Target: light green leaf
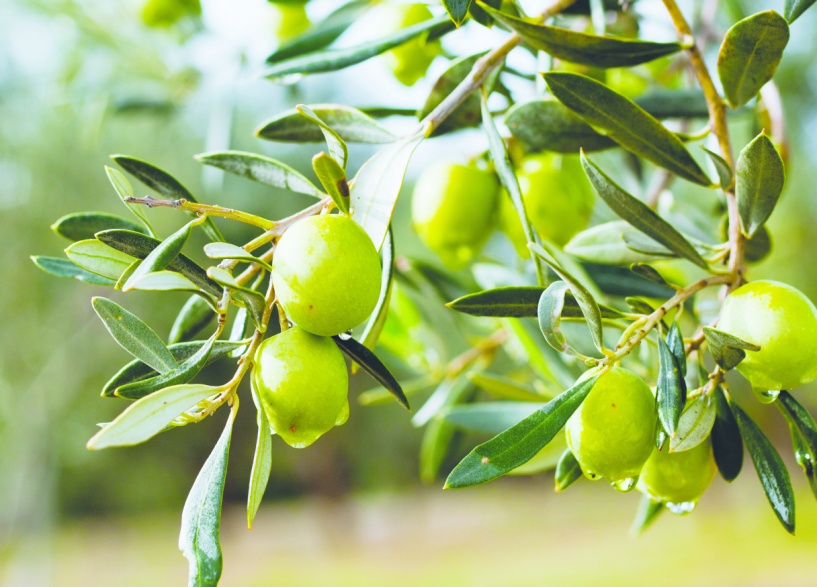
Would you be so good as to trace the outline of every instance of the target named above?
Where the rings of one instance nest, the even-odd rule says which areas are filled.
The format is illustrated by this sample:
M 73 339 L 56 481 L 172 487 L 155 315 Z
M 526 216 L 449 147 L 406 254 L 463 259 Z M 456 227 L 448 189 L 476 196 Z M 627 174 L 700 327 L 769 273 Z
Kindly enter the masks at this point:
M 702 146 L 701 148 L 703 149 L 712 161 L 719 179 L 720 185 L 724 189 L 731 185 L 733 177 L 733 173 L 731 168 L 724 158 L 716 153 Z
M 348 149 L 344 141 L 337 132 L 326 123 L 306 105 L 301 104 L 296 106 L 296 110 L 300 115 L 319 127 L 323 135 L 328 147 L 331 156 L 343 170 L 346 167 L 348 156 Z
M 374 349 L 388 318 L 389 308 L 393 283 L 395 250 L 393 232 L 390 227 L 380 252 L 381 260 L 381 284 L 379 297 L 374 309 L 360 336 L 361 344 L 370 349 Z
M 473 384 L 494 396 L 503 399 L 515 401 L 536 402 L 552 399 L 556 394 L 542 393 L 532 387 L 500 375 L 485 373 L 472 373 L 469 377 Z
M 36 256 L 31 256 L 31 259 L 37 267 L 49 274 L 59 277 L 68 278 L 73 278 L 83 282 L 95 285 L 112 286 L 116 283 L 116 281 L 88 271 L 80 267 L 70 260 L 56 257 Z
M 229 456 L 232 430 L 235 417 L 235 409 L 230 414 L 224 430 L 210 455 L 197 476 L 183 508 L 181 528 L 178 547 L 189 562 L 188 587 L 216 587 L 221 576 L 223 561 L 219 535 L 220 531 L 221 510 Z
M 582 473 L 580 465 L 570 449 L 565 449 L 557 464 L 554 479 L 556 492 L 561 492 L 582 477 Z
M 717 70 L 727 99 L 733 108 L 740 106 L 751 100 L 774 75 L 789 39 L 789 29 L 786 20 L 771 9 L 750 16 L 736 23 L 727 31 L 718 54 Z
M 359 110 L 348 106 L 328 104 L 309 105 L 310 110 L 336 132 L 344 141 L 349 142 L 378 144 L 394 142 L 398 138 L 379 123 Z M 260 138 L 272 141 L 291 142 L 319 142 L 324 140 L 324 136 L 320 128 L 306 118 L 296 109 L 291 109 L 265 122 L 254 134 Z
M 690 181 L 709 187 L 712 183 L 687 150 L 679 138 L 663 126 L 658 120 L 627 98 L 615 92 L 603 84 L 585 76 L 564 72 L 550 72 L 543 74 L 550 90 L 556 98 L 596 130 L 603 133 L 626 149 Z
M 240 285 L 228 271 L 218 267 L 208 267 L 207 274 L 209 278 L 229 289 L 237 300 L 243 303 L 247 308 L 257 328 L 263 331 L 265 328 L 263 324 L 263 317 L 266 307 L 266 301 L 263 295 L 256 291 Z
M 261 155 L 238 151 L 221 151 L 196 155 L 195 159 L 203 164 L 213 166 L 234 174 L 268 185 L 282 189 L 315 197 L 320 199 L 325 195 L 310 181 L 304 176 L 289 166 L 277 160 Z
M 272 434 L 268 420 L 257 396 L 255 386 L 251 386 L 252 397 L 256 408 L 258 431 L 249 484 L 247 510 L 247 519 L 248 529 L 252 529 L 253 522 L 264 495 L 268 483 L 272 465 Z
M 269 271 L 272 269 L 271 265 L 255 256 L 251 253 L 247 251 L 242 247 L 230 243 L 222 242 L 207 243 L 203 248 L 205 255 L 209 258 L 218 260 L 223 259 L 234 259 L 257 264 Z
M 668 250 L 664 255 L 654 254 L 649 254 L 633 250 L 625 239 L 638 231 L 627 222 L 622 220 L 618 220 L 601 224 L 594 226 L 575 235 L 564 247 L 564 251 L 584 261 L 616 265 L 629 265 L 635 263 L 654 261 L 667 258 L 672 255 Z
M 468 430 L 493 434 L 497 434 L 512 426 L 544 406 L 544 403 L 521 402 L 482 402 L 470 404 L 458 405 L 442 410 L 442 417 L 448 422 L 460 428 Z
M 346 174 L 344 170 L 333 157 L 321 151 L 313 157 L 312 162 L 313 168 L 322 185 L 340 211 L 344 214 L 349 215 L 349 210 L 350 196 L 348 184 L 346 180 Z
M 640 534 L 649 527 L 666 508 L 662 502 L 656 501 L 645 495 L 642 495 L 635 518 L 631 527 L 631 532 L 636 535 Z
M 95 239 L 89 239 L 75 242 L 64 250 L 66 255 L 73 263 L 90 272 L 114 281 L 118 280 L 122 273 L 128 269 L 133 262 L 134 258 L 111 247 Z
M 675 437 L 670 438 L 669 451 L 674 453 L 692 449 L 708 439 L 716 419 L 716 408 L 715 403 L 709 396 L 702 396 L 689 403 L 679 420 Z
M 167 238 L 147 255 L 143 261 L 134 269 L 122 287 L 122 291 L 127 291 L 135 289 L 135 283 L 148 274 L 164 270 L 179 256 L 194 226 L 202 222 L 202 218 L 197 218 L 188 223 Z
M 145 232 L 144 227 L 119 216 L 102 212 L 81 212 L 67 215 L 60 218 L 51 226 L 52 230 L 59 235 L 72 241 L 76 241 L 94 239 L 96 233 L 103 230 L 117 228 Z
M 765 134 L 761 133 L 740 152 L 736 167 L 736 182 L 735 189 L 743 234 L 748 238 L 753 237 L 769 218 L 775 207 L 782 192 L 785 179 L 785 171 L 783 161 L 773 143 Z
M 539 327 L 546 341 L 556 350 L 560 352 L 573 354 L 574 352 L 568 344 L 560 328 L 561 315 L 563 310 L 565 297 L 569 286 L 565 281 L 555 281 L 541 294 L 538 304 L 537 310 Z
M 119 171 L 111 167 L 105 166 L 105 170 L 109 180 L 113 187 L 126 206 L 144 225 L 147 229 L 150 235 L 156 235 L 148 219 L 143 206 L 139 204 L 130 204 L 126 202 L 126 198 L 133 197 L 134 193 L 132 185 L 126 177 Z
M 198 403 L 220 392 L 221 388 L 204 385 L 185 384 L 166 388 L 143 398 L 133 403 L 115 419 L 104 427 L 88 441 L 87 448 L 94 450 L 111 447 L 135 445 L 146 441 L 162 431 L 178 416 Z

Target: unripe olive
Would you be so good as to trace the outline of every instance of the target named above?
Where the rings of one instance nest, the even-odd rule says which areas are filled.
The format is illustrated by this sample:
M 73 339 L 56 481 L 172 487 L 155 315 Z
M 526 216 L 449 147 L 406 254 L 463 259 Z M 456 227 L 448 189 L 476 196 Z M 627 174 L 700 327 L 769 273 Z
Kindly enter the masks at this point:
M 587 226 L 593 208 L 594 194 L 577 157 L 546 153 L 528 156 L 521 163 L 517 175 L 527 215 L 536 231 L 540 236 L 562 247 L 576 234 Z M 527 256 L 527 240 L 517 213 L 508 196 L 502 198 L 501 221 L 503 230 L 513 242 L 521 256 Z
M 723 304 L 717 329 L 760 347 L 759 351 L 747 350 L 745 358 L 736 368 L 757 390 L 769 390 L 776 391 L 795 388 L 817 379 L 817 308 L 802 292 L 789 285 L 774 281 L 755 281 L 742 286 L 727 296 Z
M 444 265 L 453 270 L 462 269 L 477 255 L 492 231 L 499 193 L 499 184 L 494 174 L 471 166 L 447 163 L 441 163 L 425 169 L 416 182 L 412 198 L 412 221 L 417 234 L 427 247 L 439 256 Z
M 343 355 L 331 338 L 313 335 L 296 326 L 263 341 L 255 353 L 252 384 L 273 431 L 292 447 L 301 448 L 308 446 L 332 427 L 345 423 L 349 416 L 348 393 L 348 375 Z
M 655 450 L 644 465 L 637 486 L 639 490 L 655 501 L 671 504 L 671 509 L 685 513 L 691 509 L 708 487 L 715 475 L 716 467 L 709 438 L 687 451 L 671 453 L 666 445 L 662 451 Z
M 303 219 L 288 229 L 278 242 L 274 253 L 272 277 L 276 297 L 290 320 L 310 333 L 325 336 L 337 335 L 356 326 L 369 316 L 376 304 L 379 296 L 381 277 L 379 256 L 371 240 L 361 226 L 348 216 L 324 214 Z
M 421 35 L 404 43 L 385 53 L 385 58 L 396 79 L 404 85 L 411 86 L 424 76 L 433 59 L 441 53 L 440 41 L 428 41 L 425 35 Z M 391 22 L 384 22 L 381 27 L 387 32 L 394 31 L 420 23 L 433 17 L 432 13 L 425 4 L 411 4 L 407 5 L 394 5 L 387 7 L 391 11 L 390 18 Z
M 584 474 L 592 479 L 603 477 L 621 487 L 630 488 L 653 450 L 656 422 L 655 403 L 653 395 L 646 383 L 633 373 L 620 367 L 616 367 L 600 377 L 582 404 L 570 418 L 565 427 L 567 443 L 580 465 Z
M 199 0 L 147 0 L 142 8 L 141 14 L 141 18 L 144 24 L 152 28 L 170 27 L 183 17 L 187 15 L 197 15 L 201 14 L 201 8 Z
M 278 3 L 273 5 L 276 12 L 275 33 L 279 40 L 285 40 L 297 37 L 309 28 L 310 22 L 306 10 L 306 2 L 300 3 L 294 2 L 292 3 Z

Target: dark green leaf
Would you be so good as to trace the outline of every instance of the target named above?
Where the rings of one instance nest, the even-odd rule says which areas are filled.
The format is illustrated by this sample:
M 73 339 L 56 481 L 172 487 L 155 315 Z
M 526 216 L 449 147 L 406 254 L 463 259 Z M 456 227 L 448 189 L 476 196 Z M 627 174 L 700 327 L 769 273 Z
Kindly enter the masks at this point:
M 102 397 L 114 397 L 114 391 L 119 387 L 156 376 L 158 372 L 138 359 L 127 364 L 106 383 L 101 393 Z M 182 363 L 199 351 L 199 350 L 208 342 L 199 340 L 172 344 L 167 347 L 177 362 Z M 244 349 L 247 345 L 241 342 L 221 341 L 216 341 L 208 357 L 207 365 L 231 353 L 237 349 Z
M 753 420 L 734 402 L 730 405 L 762 485 L 770 504 L 779 520 L 788 532 L 793 534 L 795 527 L 795 503 L 789 475 L 782 460 L 772 444 Z
M 200 295 L 193 295 L 187 301 L 178 314 L 172 326 L 168 339 L 168 343 L 172 344 L 191 340 L 200 332 L 210 324 L 216 315 L 211 306 Z
M 453 406 L 442 412 L 442 417 L 450 423 L 458 427 L 468 430 L 493 434 L 497 434 L 503 431 L 529 416 L 535 411 L 543 407 L 544 403 L 520 402 L 506 402 L 483 402 Z
M 561 103 L 552 99 L 538 98 L 530 101 L 518 103 L 512 106 L 505 115 L 505 123 L 512 134 L 526 144 L 530 150 L 538 152 L 543 150 L 565 153 L 576 153 L 582 149 L 588 152 L 601 150 L 617 146 L 613 140 L 598 133 L 594 129 Z
M 180 254 L 187 240 L 194 225 L 201 223 L 201 219 L 195 219 L 184 226 L 168 237 L 159 245 L 149 253 L 139 265 L 133 270 L 125 283 L 120 287 L 124 291 L 128 291 L 134 288 L 137 281 L 147 274 L 152 273 L 166 269 Z
M 704 327 L 703 331 L 707 341 L 713 358 L 719 366 L 725 370 L 729 370 L 735 368 L 745 357 L 745 350 L 759 351 L 760 347 L 727 333 L 708 327 Z
M 232 430 L 236 411 L 231 411 L 227 424 L 213 450 L 197 476 L 183 508 L 179 547 L 189 564 L 188 587 L 216 587 L 221 576 L 223 562 L 220 541 L 220 530 L 221 510 L 229 456 Z
M 782 192 L 785 179 L 784 164 L 772 141 L 762 132 L 740 152 L 736 167 L 736 180 L 735 191 L 737 199 L 742 231 L 746 237 L 751 238 L 765 223 L 773 211 Z
M 653 298 L 668 298 L 674 295 L 675 290 L 648 280 L 632 272 L 629 268 L 593 263 L 583 263 L 584 269 L 603 292 L 608 295 L 623 296 L 638 295 Z
M 73 263 L 90 272 L 111 280 L 118 281 L 121 276 L 133 263 L 134 258 L 95 239 L 89 239 L 75 242 L 65 249 L 66 255 Z
M 640 298 L 632 296 L 628 296 L 630 297 L 625 298 L 625 302 L 632 311 L 638 314 L 648 315 L 653 313 L 655 309 L 653 305 Z
M 584 379 L 568 390 L 549 402 L 541 409 L 512 427 L 472 450 L 451 472 L 446 482 L 446 488 L 462 488 L 487 482 L 507 473 L 527 461 L 552 440 L 589 393 L 599 376 L 594 375 Z
M 645 204 L 624 190 L 612 181 L 601 169 L 582 154 L 581 160 L 587 176 L 596 191 L 615 213 L 634 227 L 657 242 L 703 268 L 707 268 L 707 264 L 689 241 L 680 233 Z
M 345 170 L 348 157 L 348 149 L 346 144 L 336 131 L 334 130 L 306 105 L 301 104 L 296 106 L 296 110 L 302 117 L 318 126 L 327 144 L 331 156 L 341 168 Z
M 333 129 L 344 141 L 349 142 L 378 144 L 393 142 L 398 138 L 387 129 L 359 110 L 348 106 L 328 104 L 309 105 L 311 111 Z M 254 134 L 260 138 L 272 141 L 291 142 L 319 142 L 325 140 L 320 128 L 302 116 L 296 108 L 285 112 L 265 122 Z
M 663 503 L 654 501 L 644 494 L 640 500 L 638 509 L 631 530 L 635 535 L 639 534 L 649 527 L 666 508 Z
M 564 305 L 565 296 L 569 286 L 565 281 L 555 281 L 542 293 L 538 302 L 537 313 L 539 327 L 547 343 L 559 352 L 573 353 L 560 329 L 561 316 Z
M 294 192 L 309 195 L 320 199 L 325 195 L 310 181 L 304 176 L 289 166 L 277 160 L 261 155 L 238 151 L 222 151 L 196 155 L 195 159 L 201 163 L 219 168 L 229 172 L 267 185 Z
M 451 19 L 454 24 L 458 27 L 463 24 L 468 15 L 470 5 L 473 0 L 442 0 L 442 3 Z
M 146 186 L 169 199 L 184 199 L 191 202 L 198 202 L 192 194 L 185 186 L 169 173 L 145 161 L 136 158 L 123 155 L 112 155 L 111 159 Z M 207 218 L 204 222 L 203 229 L 211 239 L 219 241 L 225 240 L 212 218 Z M 105 228 L 121 228 L 111 226 Z
M 349 187 L 346 180 L 346 174 L 344 170 L 333 157 L 322 152 L 314 156 L 312 160 L 313 168 L 322 185 L 340 211 L 344 214 L 349 214 L 349 202 L 350 198 Z
M 732 169 L 722 156 L 702 146 L 701 148 L 703 149 L 712 161 L 717 173 L 721 187 L 726 188 L 731 185 L 733 177 Z
M 649 265 L 641 263 L 636 263 L 630 266 L 630 270 L 634 273 L 650 281 L 664 286 L 671 287 L 671 286 L 656 269 Z
M 714 457 L 722 478 L 728 482 L 733 481 L 741 471 L 743 459 L 743 443 L 740 431 L 722 389 L 717 386 L 713 393 L 716 410 L 716 418 L 712 428 L 711 437 Z
M 150 394 L 171 386 L 190 382 L 207 363 L 216 338 L 211 337 L 192 355 L 172 370 L 157 376 L 120 386 L 114 391 L 114 395 L 126 399 L 137 400 Z
M 582 471 L 580 465 L 570 449 L 566 449 L 563 453 L 556 467 L 555 475 L 554 479 L 555 483 L 555 490 L 560 493 L 582 477 Z
M 673 323 L 669 330 L 666 342 L 676 361 L 680 370 L 682 377 L 685 377 L 687 373 L 687 362 L 684 345 L 683 336 L 676 321 Z
M 45 272 L 58 277 L 69 278 L 73 278 L 83 282 L 95 285 L 112 286 L 116 283 L 114 280 L 90 272 L 78 266 L 70 260 L 56 257 L 36 256 L 32 256 L 31 258 L 35 265 Z
M 732 107 L 740 106 L 751 100 L 774 75 L 789 39 L 789 31 L 787 21 L 777 13 L 770 9 L 750 16 L 738 22 L 728 30 L 719 51 L 717 66 L 719 76 L 723 86 L 725 95 Z
M 454 60 L 435 82 L 429 95 L 423 107 L 417 114 L 418 118 L 422 120 L 432 112 L 469 74 L 477 60 L 486 53 L 482 52 L 477 54 L 464 56 Z M 479 94 L 475 92 L 466 98 L 466 100 L 433 131 L 432 136 L 436 136 L 459 129 L 478 126 L 481 119 Z
M 629 99 L 613 91 L 603 84 L 585 76 L 563 72 L 549 72 L 543 74 L 550 90 L 557 98 L 598 132 L 602 132 L 626 149 L 688 180 L 709 187 L 711 182 L 678 137 L 668 130 L 657 120 Z
M 480 1 L 479 6 L 495 19 L 518 33 L 526 44 L 538 50 L 543 51 L 560 60 L 602 68 L 623 67 L 636 65 L 678 52 L 683 47 L 678 43 L 659 43 L 607 36 L 598 36 L 556 27 L 533 23 L 496 10 Z
M 102 212 L 83 212 L 66 215 L 57 220 L 51 227 L 54 232 L 72 241 L 93 239 L 96 233 L 103 230 L 118 228 L 142 232 L 146 232 L 144 227 L 119 216 Z
M 814 467 L 817 462 L 817 424 L 809 412 L 793 396 L 783 389 L 779 395 L 776 404 L 789 425 L 796 461 L 802 467 L 811 487 L 813 493 L 817 498 L 817 472 Z
M 92 301 L 94 309 L 117 343 L 135 357 L 153 368 L 162 374 L 166 373 L 176 368 L 177 364 L 173 356 L 155 332 L 146 324 L 136 316 L 109 299 L 102 297 L 94 297 Z
M 693 88 L 689 89 L 673 90 L 659 89 L 651 90 L 635 99 L 634 102 L 654 117 L 658 119 L 677 118 L 685 119 L 698 118 L 709 118 L 709 112 L 704 93 L 699 89 Z
M 686 399 L 686 384 L 677 361 L 663 338 L 659 336 L 658 340 L 659 356 L 659 372 L 657 382 L 657 389 L 656 402 L 659 421 L 664 429 L 671 438 L 675 436 L 678 424 Z
M 334 336 L 333 339 L 341 350 L 352 360 L 359 365 L 380 384 L 391 393 L 398 402 L 409 411 L 411 410 L 409 403 L 399 383 L 387 368 L 373 352 L 357 341 L 352 338 L 348 338 L 344 339 L 338 336 Z
M 263 76 L 269 79 L 274 79 L 299 74 L 319 73 L 339 70 L 362 62 L 387 51 L 416 37 L 426 34 L 437 37 L 453 30 L 454 26 L 446 16 L 425 21 L 380 38 L 347 48 L 331 49 L 294 57 L 276 63 L 263 72 Z
M 786 0 L 784 7 L 784 16 L 790 25 L 792 23 L 807 9 L 814 4 L 815 0 Z
M 115 229 L 97 233 L 97 239 L 111 247 L 135 258 L 144 259 L 159 245 L 161 241 L 133 231 Z M 179 272 L 207 293 L 220 297 L 222 293 L 221 287 L 207 277 L 205 270 L 185 255 L 180 254 L 167 266 L 167 270 Z

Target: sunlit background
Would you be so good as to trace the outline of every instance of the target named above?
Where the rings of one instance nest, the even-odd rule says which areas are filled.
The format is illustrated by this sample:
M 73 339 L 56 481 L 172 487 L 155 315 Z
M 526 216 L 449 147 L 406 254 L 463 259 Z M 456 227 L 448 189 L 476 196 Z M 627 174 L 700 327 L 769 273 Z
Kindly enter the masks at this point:
M 0 6 L 0 252 L 4 277 L 0 306 L 0 586 L 175 586 L 184 583 L 188 565 L 176 548 L 180 513 L 189 487 L 222 428 L 224 416 L 162 435 L 142 446 L 89 453 L 84 446 L 98 422 L 108 421 L 123 407 L 119 400 L 100 399 L 98 389 L 129 358 L 108 336 L 89 304 L 97 288 L 48 276 L 35 268 L 29 255 L 59 255 L 67 243 L 48 228 L 60 215 L 83 210 L 125 212 L 103 173 L 110 154 L 125 153 L 153 162 L 180 178 L 200 199 L 278 218 L 303 208 L 309 200 L 199 166 L 191 156 L 208 150 L 239 149 L 274 155 L 307 174 L 316 146 L 296 147 L 259 141 L 252 133 L 264 120 L 302 102 L 419 108 L 447 60 L 438 57 L 427 79 L 407 89 L 393 79 L 379 58 L 340 73 L 306 77 L 294 85 L 276 85 L 259 77 L 265 56 L 278 45 L 282 11 L 264 0 L 204 0 L 201 18 L 187 18 L 168 28 L 149 28 L 141 21 L 139 0 L 5 0 Z M 789 537 L 777 524 L 747 459 L 744 474 L 729 487 L 718 477 L 692 517 L 663 516 L 645 535 L 635 538 L 628 531 L 638 499 L 597 484 L 581 483 L 556 496 L 551 475 L 500 480 L 487 487 L 442 493 L 442 478 L 427 487 L 419 484 L 417 456 L 421 435 L 397 405 L 362 407 L 353 401 L 350 421 L 304 451 L 275 442 L 271 483 L 252 532 L 246 530 L 244 506 L 255 436 L 254 410 L 243 409 L 234 433 L 222 530 L 225 564 L 224 585 L 407 585 L 447 586 L 641 584 L 658 580 L 663 585 L 815 585 L 817 506 L 790 455 L 787 432 L 775 414 L 757 413 L 785 454 L 798 498 L 797 537 Z M 786 192 L 769 225 L 775 242 L 772 255 L 751 274 L 788 281 L 816 299 L 817 203 L 817 65 L 816 9 L 793 24 L 791 42 L 775 79 L 781 91 L 791 152 Z M 464 161 L 486 148 L 480 131 L 424 142 L 409 167 L 409 183 L 426 164 L 442 157 Z M 164 335 L 184 296 L 130 293 L 126 304 Z M 504 33 L 467 27 L 445 42 L 451 52 L 486 49 Z M 404 201 L 398 206 L 397 252 L 428 255 L 410 231 Z M 782 9 L 783 1 L 739 2 L 723 2 L 721 26 L 757 9 Z M 641 0 L 656 36 L 673 38 L 656 2 Z M 357 22 L 340 41 L 377 36 L 376 15 Z M 150 215 L 165 233 L 180 224 L 173 210 L 156 210 Z M 313 20 L 327 14 L 335 3 L 315 0 L 306 9 Z M 458 442 L 444 473 L 475 443 L 469 436 Z M 368 147 L 352 147 L 352 170 L 374 151 Z M 411 129 L 411 119 L 388 119 L 385 123 L 397 133 Z M 374 384 L 359 374 L 353 380 L 352 398 Z M 813 386 L 797 394 L 808 407 L 817 409 Z M 228 237 L 241 237 L 240 227 L 221 224 Z

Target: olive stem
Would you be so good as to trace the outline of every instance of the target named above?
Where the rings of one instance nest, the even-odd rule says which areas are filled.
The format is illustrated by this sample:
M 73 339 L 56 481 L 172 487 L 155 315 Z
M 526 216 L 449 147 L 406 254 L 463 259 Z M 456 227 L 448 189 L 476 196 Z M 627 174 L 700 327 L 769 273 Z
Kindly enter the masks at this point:
M 193 212 L 201 216 L 215 216 L 227 218 L 255 226 L 264 230 L 270 230 L 275 227 L 275 222 L 260 217 L 249 213 L 216 205 L 202 204 L 190 201 L 185 199 L 167 200 L 153 198 L 152 196 L 147 196 L 143 197 L 128 197 L 124 198 L 125 202 L 131 204 L 140 204 L 145 205 L 150 208 L 157 207 L 168 207 Z

